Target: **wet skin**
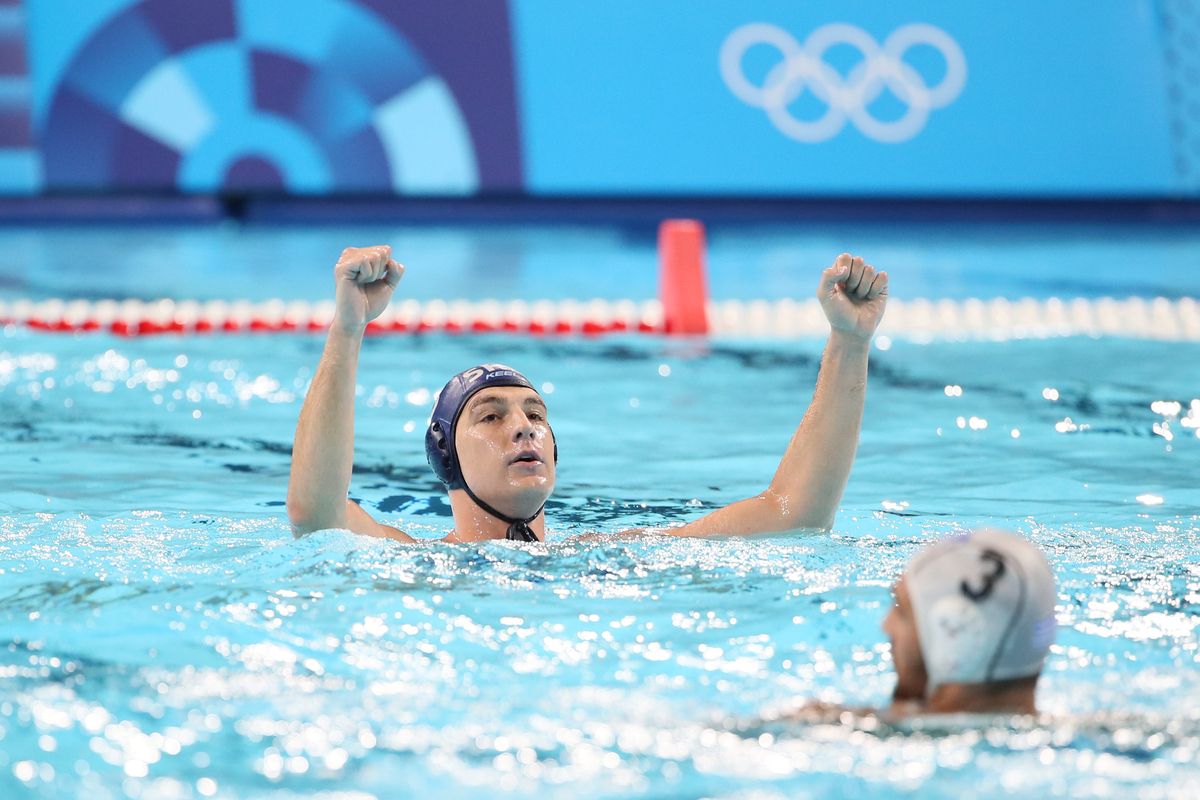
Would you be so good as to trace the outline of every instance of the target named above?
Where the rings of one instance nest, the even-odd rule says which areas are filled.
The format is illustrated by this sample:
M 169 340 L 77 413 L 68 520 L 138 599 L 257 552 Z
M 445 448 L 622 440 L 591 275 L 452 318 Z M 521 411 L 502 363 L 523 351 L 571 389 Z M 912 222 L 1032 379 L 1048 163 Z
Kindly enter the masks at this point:
M 495 387 L 482 390 L 471 398 L 459 417 L 456 428 L 455 444 L 464 481 L 478 497 L 508 516 L 523 519 L 536 513 L 553 491 L 555 483 L 554 440 L 547 419 L 547 409 L 540 396 L 533 390 L 522 387 Z

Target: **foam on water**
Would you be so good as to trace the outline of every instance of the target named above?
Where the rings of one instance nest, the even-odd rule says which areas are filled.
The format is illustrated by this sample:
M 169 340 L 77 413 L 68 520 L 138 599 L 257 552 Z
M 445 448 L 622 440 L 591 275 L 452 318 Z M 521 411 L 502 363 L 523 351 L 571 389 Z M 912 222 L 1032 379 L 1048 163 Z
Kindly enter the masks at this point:
M 673 524 L 763 488 L 810 395 L 820 343 L 728 344 L 691 352 L 653 341 L 553 342 L 440 338 L 368 341 L 363 353 L 354 495 L 371 511 L 423 537 L 441 537 L 451 521 L 439 486 L 422 462 L 421 437 L 433 389 L 468 362 L 505 361 L 543 383 L 562 450 L 559 491 L 550 505 L 550 542 L 404 545 L 329 531 L 294 541 L 282 515 L 291 432 L 321 340 L 304 337 L 134 340 L 20 334 L 0 340 L 0 796 L 132 797 L 477 796 L 893 797 L 1193 797 L 1200 789 L 1200 680 L 1196 667 L 1200 569 L 1195 480 L 1200 441 L 1182 422 L 1198 387 L 1184 360 L 1192 345 L 1080 340 L 896 345 L 874 357 L 860 458 L 834 533 L 723 541 L 614 537 L 624 527 Z M 1059 577 L 1059 636 L 1039 692 L 1042 719 L 944 720 L 894 729 L 861 714 L 776 719 L 805 698 L 859 706 L 885 704 L 892 685 L 889 650 L 879 626 L 903 563 L 931 539 L 983 521 L 1014 527 L 1044 547 Z

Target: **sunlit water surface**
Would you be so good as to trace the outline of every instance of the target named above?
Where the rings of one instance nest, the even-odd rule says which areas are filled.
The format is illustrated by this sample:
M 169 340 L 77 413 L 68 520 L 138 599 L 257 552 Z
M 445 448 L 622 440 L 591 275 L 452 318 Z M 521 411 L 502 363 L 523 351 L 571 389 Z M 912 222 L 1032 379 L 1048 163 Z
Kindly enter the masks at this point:
M 8 333 L 0 337 L 0 797 L 156 798 L 365 797 L 990 798 L 1005 797 L 1194 798 L 1200 795 L 1200 678 L 1197 669 L 1199 442 L 1185 415 L 1200 390 L 1194 345 L 1083 339 L 911 345 L 874 352 L 859 458 L 833 533 L 754 540 L 622 539 L 611 535 L 633 526 L 674 524 L 763 489 L 810 397 L 821 343 L 722 342 L 703 350 L 653 341 L 536 341 L 501 338 L 392 338 L 367 341 L 360 374 L 353 495 L 377 516 L 431 540 L 451 526 L 443 493 L 425 465 L 421 439 L 433 392 L 455 370 L 494 360 L 522 368 L 545 392 L 563 456 L 545 544 L 404 545 L 331 530 L 294 541 L 283 514 L 292 429 L 322 341 L 310 336 L 121 339 Z M 880 624 L 902 564 L 930 540 L 984 521 L 1016 529 L 1043 546 L 1058 574 L 1060 631 L 1037 697 L 1046 717 L 943 729 L 894 729 L 852 716 L 804 725 L 759 722 L 806 699 L 858 705 L 885 704 L 894 681 Z

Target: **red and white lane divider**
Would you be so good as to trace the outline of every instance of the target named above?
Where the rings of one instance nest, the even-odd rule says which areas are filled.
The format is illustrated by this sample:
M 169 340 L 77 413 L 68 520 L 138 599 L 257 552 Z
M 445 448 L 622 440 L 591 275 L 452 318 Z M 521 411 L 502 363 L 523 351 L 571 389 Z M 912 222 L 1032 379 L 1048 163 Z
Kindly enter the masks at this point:
M 318 302 L 271 300 L 254 303 L 247 301 L 164 301 L 84 301 L 0 302 L 0 325 L 23 325 L 36 330 L 65 332 L 102 331 L 123 335 L 236 333 L 259 332 L 320 332 L 328 329 L 336 310 L 333 301 Z M 500 303 L 491 299 L 479 302 L 434 300 L 421 302 L 409 299 L 394 302 L 368 326 L 368 334 L 444 332 L 449 333 L 505 332 L 541 334 L 632 332 L 662 332 L 664 328 L 661 302 L 654 300 L 644 302 L 595 300 L 583 304 L 574 300 Z
M 368 334 L 491 333 L 550 335 L 633 333 L 793 339 L 826 336 L 830 329 L 817 300 L 712 301 L 706 294 L 704 227 L 695 220 L 665 220 L 659 228 L 660 300 L 477 301 L 397 300 L 367 327 Z M 1200 306 L 1194 299 L 1132 299 L 1017 300 L 890 300 L 875 343 L 885 350 L 895 337 L 921 341 L 967 339 L 997 340 L 1077 335 L 1134 337 L 1172 341 L 1200 341 Z M 0 326 L 22 326 L 34 330 L 73 333 L 95 331 L 127 336 L 169 334 L 320 332 L 328 328 L 334 316 L 334 301 L 177 301 L 166 299 L 155 301 L 0 301 Z
M 1045 300 L 904 300 L 892 298 L 877 336 L 918 341 L 969 339 L 1001 340 L 1079 335 L 1128 337 L 1173 341 L 1200 341 L 1200 304 L 1189 298 L 1174 301 L 1160 298 Z M 190 301 L 32 301 L 0 302 L 0 325 L 63 333 L 104 332 L 120 335 L 321 332 L 328 328 L 334 313 L 333 301 L 316 302 L 271 300 L 262 302 Z M 437 333 L 505 333 L 543 335 L 668 334 L 663 304 L 659 300 L 579 301 L 430 301 L 402 300 L 393 304 L 367 328 L 370 335 Z M 709 336 L 790 339 L 826 336 L 830 330 L 817 300 L 707 301 L 704 315 Z

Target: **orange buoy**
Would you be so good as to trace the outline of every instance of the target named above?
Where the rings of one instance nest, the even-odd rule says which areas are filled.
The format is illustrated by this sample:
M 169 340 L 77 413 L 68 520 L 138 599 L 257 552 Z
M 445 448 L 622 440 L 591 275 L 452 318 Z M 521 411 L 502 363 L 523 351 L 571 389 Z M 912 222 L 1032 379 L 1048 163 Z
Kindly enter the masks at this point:
M 659 294 L 663 309 L 664 328 L 668 335 L 706 335 L 709 330 L 706 309 L 708 297 L 705 270 L 705 228 L 699 220 L 679 219 L 667 219 L 660 224 L 658 235 L 660 278 Z

